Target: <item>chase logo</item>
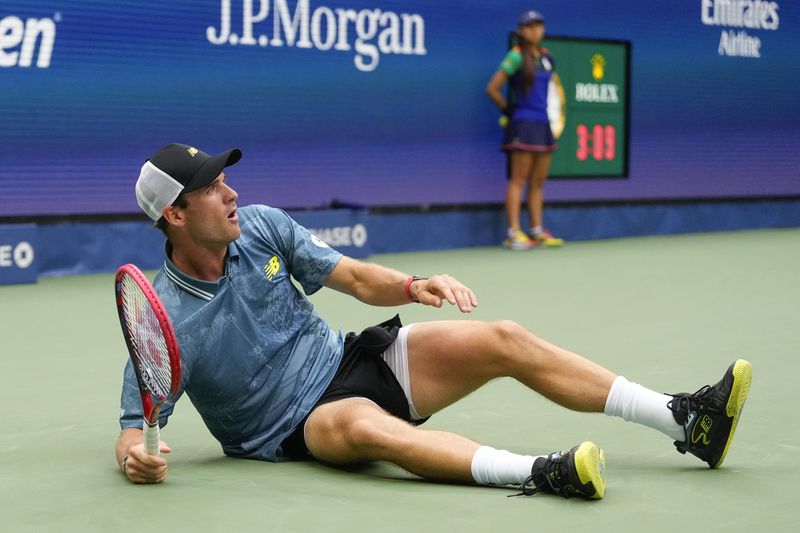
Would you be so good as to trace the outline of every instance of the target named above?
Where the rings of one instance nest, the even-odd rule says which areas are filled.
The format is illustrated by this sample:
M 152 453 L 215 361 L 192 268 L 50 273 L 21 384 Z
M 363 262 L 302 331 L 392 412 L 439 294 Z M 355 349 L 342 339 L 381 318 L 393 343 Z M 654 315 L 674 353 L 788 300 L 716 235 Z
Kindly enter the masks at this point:
M 4 244 L 0 244 L 0 268 L 5 267 L 16 267 L 20 269 L 25 269 L 29 267 L 33 261 L 34 257 L 34 250 L 31 244 L 23 240 L 15 245 Z
M 274 277 L 279 271 L 281 266 L 279 260 L 276 256 L 272 256 L 268 263 L 264 266 L 264 271 L 268 280 L 272 281 Z
M 10 16 L 0 19 L 0 68 L 18 67 L 29 68 L 35 63 L 36 68 L 49 68 L 56 35 L 56 23 L 62 19 L 60 13 L 55 13 L 53 18 L 29 18 L 24 21 L 16 16 Z
M 317 246 L 324 247 L 332 246 L 337 247 L 352 247 L 360 248 L 364 247 L 368 239 L 367 228 L 362 224 L 358 223 L 351 226 L 343 226 L 308 229 L 312 236 L 312 240 Z
M 592 65 L 592 75 L 595 80 L 599 82 L 602 81 L 605 75 L 605 70 L 606 60 L 603 55 L 597 53 L 592 56 L 590 61 Z
M 21 225 L 0 225 L 0 285 L 23 283 L 35 283 L 38 276 L 38 263 L 36 259 L 37 239 L 37 227 L 33 224 L 23 224 Z

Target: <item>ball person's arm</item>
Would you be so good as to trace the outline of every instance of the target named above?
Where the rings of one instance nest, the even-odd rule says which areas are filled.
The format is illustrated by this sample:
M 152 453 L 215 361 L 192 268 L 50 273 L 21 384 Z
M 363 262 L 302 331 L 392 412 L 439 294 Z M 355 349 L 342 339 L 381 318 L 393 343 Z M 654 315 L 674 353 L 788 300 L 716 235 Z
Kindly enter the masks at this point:
M 498 69 L 492 77 L 486 87 L 486 93 L 494 104 L 503 112 L 507 112 L 508 103 L 503 95 L 502 89 L 507 82 L 509 78 L 507 74 L 502 69 Z
M 115 450 L 117 462 L 120 468 L 130 481 L 137 484 L 152 483 L 159 483 L 167 479 L 168 469 L 167 462 L 163 457 L 148 454 L 145 449 L 143 431 L 136 428 L 128 428 L 122 430 L 117 441 Z M 160 453 L 169 453 L 172 451 L 167 444 L 162 441 L 160 445 Z
M 405 287 L 410 276 L 395 270 L 375 264 L 363 262 L 344 256 L 325 281 L 325 286 L 352 296 L 365 303 L 377 306 L 394 306 L 410 303 Z M 473 291 L 447 274 L 432 276 L 428 279 L 414 281 L 409 288 L 411 295 L 422 304 L 441 308 L 444 301 L 457 306 L 461 312 L 468 313 L 479 304 Z

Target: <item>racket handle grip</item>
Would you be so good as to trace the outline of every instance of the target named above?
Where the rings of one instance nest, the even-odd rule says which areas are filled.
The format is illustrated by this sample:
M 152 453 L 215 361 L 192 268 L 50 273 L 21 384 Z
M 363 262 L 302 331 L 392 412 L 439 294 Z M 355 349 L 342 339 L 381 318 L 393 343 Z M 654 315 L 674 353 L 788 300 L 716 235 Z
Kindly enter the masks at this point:
M 145 449 L 150 455 L 160 456 L 160 429 L 158 421 L 152 426 L 145 421 L 143 427 Z

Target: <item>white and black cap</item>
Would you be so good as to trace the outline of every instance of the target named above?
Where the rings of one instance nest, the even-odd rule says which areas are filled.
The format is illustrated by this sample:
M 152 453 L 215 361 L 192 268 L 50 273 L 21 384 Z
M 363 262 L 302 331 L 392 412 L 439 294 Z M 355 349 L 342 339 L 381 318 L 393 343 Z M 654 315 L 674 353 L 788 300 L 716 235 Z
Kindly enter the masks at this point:
M 224 168 L 235 164 L 242 158 L 242 152 L 237 147 L 213 156 L 189 145 L 174 143 L 160 149 L 144 163 L 135 187 L 137 203 L 152 220 L 156 221 L 161 218 L 163 209 L 173 203 L 180 194 L 193 191 L 207 185 L 216 179 Z

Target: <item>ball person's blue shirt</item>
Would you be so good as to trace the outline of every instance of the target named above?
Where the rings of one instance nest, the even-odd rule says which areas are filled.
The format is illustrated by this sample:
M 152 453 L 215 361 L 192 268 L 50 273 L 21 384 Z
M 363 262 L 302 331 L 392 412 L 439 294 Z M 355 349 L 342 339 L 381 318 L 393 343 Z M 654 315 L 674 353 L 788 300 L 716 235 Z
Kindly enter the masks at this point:
M 308 296 L 319 290 L 342 256 L 322 242 L 280 210 L 264 206 L 249 206 L 238 209 L 241 237 L 229 245 L 224 276 L 213 282 L 198 280 L 184 274 L 167 258 L 153 285 L 165 305 L 173 324 L 181 352 L 182 378 L 180 393 L 186 392 L 212 434 L 221 444 L 225 455 L 277 461 L 284 459 L 279 445 L 308 414 L 331 381 L 339 365 L 343 351 L 343 337 L 333 332 L 289 278 L 294 277 Z M 121 400 L 120 426 L 124 428 L 142 428 L 142 406 L 132 366 L 129 360 L 125 369 Z M 174 409 L 171 403 L 162 410 L 160 421 L 163 427 Z
M 515 45 L 508 53 L 499 67 L 510 79 L 516 98 L 512 119 L 548 123 L 547 107 L 549 83 L 555 70 L 555 61 L 550 51 L 542 47 L 540 56 L 535 59 L 535 79 L 532 89 L 526 93 L 524 86 L 522 72 L 524 61 L 523 53 L 519 45 Z

